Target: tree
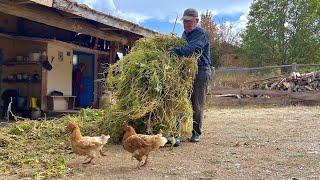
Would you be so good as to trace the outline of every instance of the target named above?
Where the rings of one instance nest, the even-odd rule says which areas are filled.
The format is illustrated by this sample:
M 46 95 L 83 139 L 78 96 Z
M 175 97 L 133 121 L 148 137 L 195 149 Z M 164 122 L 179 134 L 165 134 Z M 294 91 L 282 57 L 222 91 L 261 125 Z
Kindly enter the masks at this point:
M 213 16 L 210 11 L 205 11 L 207 12 L 201 15 L 201 20 L 200 24 L 202 28 L 206 29 L 206 30 L 208 33 L 210 41 L 211 65 L 215 67 L 219 67 L 220 65 L 220 56 L 221 58 L 219 42 L 218 33 L 217 27 L 213 20 Z
M 232 48 L 236 46 L 237 45 L 238 35 L 233 32 L 233 29 L 231 25 L 223 24 L 219 24 L 219 25 L 214 22 L 214 18 L 211 12 L 210 11 L 206 11 L 205 13 L 201 15 L 201 20 L 200 24 L 202 28 L 206 29 L 209 35 L 210 42 L 211 62 L 214 67 L 219 67 L 220 65 L 221 56 L 226 53 L 229 53 L 229 48 L 232 47 Z
M 320 52 L 319 39 L 320 35 L 319 26 L 319 15 L 320 1 L 316 0 L 255 0 L 250 8 L 250 12 L 248 18 L 248 23 L 245 31 L 242 35 L 242 43 L 241 47 L 246 56 L 248 66 L 281 65 L 295 63 L 310 63 L 319 62 Z

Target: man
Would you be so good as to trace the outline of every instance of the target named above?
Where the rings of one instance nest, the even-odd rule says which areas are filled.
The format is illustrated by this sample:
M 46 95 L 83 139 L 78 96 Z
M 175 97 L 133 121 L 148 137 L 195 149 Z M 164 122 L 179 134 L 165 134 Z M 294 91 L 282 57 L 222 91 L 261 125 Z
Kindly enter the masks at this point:
M 184 27 L 184 31 L 182 37 L 184 39 L 187 41 L 187 44 L 181 47 L 176 47 L 170 50 L 171 52 L 179 56 L 189 56 L 195 53 L 202 53 L 198 60 L 198 73 L 194 81 L 193 87 L 193 91 L 191 97 L 192 104 L 193 108 L 193 127 L 192 136 L 190 139 L 191 142 L 199 142 L 200 138 L 203 118 L 204 103 L 206 98 L 208 81 L 209 82 L 211 77 L 210 58 L 210 53 L 209 36 L 205 30 L 197 26 L 199 19 L 198 12 L 194 9 L 190 8 L 185 10 L 182 19 Z
M 76 96 L 76 100 L 75 105 L 76 107 L 79 106 L 79 96 L 81 91 L 82 93 L 85 89 L 82 83 L 83 76 L 83 72 L 85 68 L 85 64 L 84 63 L 80 63 L 76 69 L 74 69 L 73 74 L 73 89 L 74 93 L 72 93 Z

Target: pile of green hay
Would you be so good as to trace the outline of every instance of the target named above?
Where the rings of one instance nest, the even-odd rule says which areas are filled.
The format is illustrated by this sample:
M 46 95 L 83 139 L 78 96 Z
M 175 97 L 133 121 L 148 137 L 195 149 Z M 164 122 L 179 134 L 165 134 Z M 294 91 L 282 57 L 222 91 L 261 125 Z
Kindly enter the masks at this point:
M 116 100 L 116 104 L 110 107 L 107 111 L 105 125 L 110 129 L 111 137 L 115 138 L 119 137 L 122 131 L 122 124 L 126 121 L 133 122 L 134 126 L 139 133 L 143 133 L 152 134 L 161 132 L 166 136 L 176 136 L 185 137 L 189 136 L 192 131 L 192 119 L 193 113 L 190 101 L 190 93 L 195 75 L 197 71 L 197 60 L 199 55 L 194 55 L 190 57 L 179 57 L 175 55 L 169 55 L 168 50 L 173 47 L 179 47 L 185 44 L 185 41 L 177 37 L 169 35 L 161 35 L 151 38 L 143 38 L 137 41 L 130 53 L 109 68 L 107 80 L 107 84 L 111 89 Z

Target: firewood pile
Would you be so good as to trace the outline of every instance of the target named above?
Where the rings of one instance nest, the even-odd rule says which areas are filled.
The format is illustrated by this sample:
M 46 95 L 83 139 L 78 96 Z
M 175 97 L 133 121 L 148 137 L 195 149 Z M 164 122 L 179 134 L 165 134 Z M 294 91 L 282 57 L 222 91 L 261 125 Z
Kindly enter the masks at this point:
M 294 72 L 287 76 L 281 76 L 269 78 L 251 82 L 245 83 L 245 89 L 249 89 L 270 90 L 275 90 L 291 92 L 296 92 L 315 91 L 319 91 L 320 89 L 320 72 L 313 72 L 302 74 L 298 72 Z

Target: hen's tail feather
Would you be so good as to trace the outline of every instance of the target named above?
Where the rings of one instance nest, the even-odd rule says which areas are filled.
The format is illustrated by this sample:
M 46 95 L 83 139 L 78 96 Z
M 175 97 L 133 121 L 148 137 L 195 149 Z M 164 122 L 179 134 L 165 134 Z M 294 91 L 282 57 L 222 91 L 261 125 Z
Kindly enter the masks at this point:
M 161 141 L 160 146 L 164 146 L 167 142 L 167 138 L 163 137 L 161 137 L 161 139 L 160 143 Z
M 111 137 L 108 135 L 101 135 L 101 138 L 100 136 L 102 144 L 105 144 L 109 141 L 107 140 Z

